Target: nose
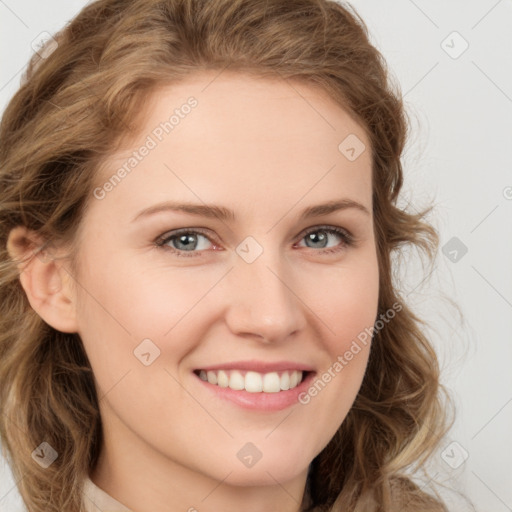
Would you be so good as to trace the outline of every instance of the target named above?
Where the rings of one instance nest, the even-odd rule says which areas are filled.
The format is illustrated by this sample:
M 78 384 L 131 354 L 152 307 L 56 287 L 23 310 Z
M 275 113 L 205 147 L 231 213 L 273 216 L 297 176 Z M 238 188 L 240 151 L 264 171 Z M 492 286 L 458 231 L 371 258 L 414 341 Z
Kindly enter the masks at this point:
M 286 339 L 291 335 L 302 330 L 306 323 L 305 306 L 294 290 L 294 281 L 291 270 L 275 256 L 269 254 L 269 251 L 264 251 L 262 255 L 252 263 L 248 263 L 241 259 L 236 260 L 235 268 L 229 274 L 226 292 L 228 297 L 229 305 L 226 315 L 226 321 L 230 329 L 235 335 L 255 338 L 262 343 L 277 343 Z

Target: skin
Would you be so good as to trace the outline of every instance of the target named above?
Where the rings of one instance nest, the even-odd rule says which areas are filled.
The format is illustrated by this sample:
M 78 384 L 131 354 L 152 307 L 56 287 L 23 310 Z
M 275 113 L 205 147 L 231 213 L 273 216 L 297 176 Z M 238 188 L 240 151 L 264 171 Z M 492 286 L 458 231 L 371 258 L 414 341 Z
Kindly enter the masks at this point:
M 199 511 L 299 511 L 310 463 L 334 435 L 353 404 L 367 366 L 369 343 L 306 405 L 298 403 L 278 412 L 260 412 L 243 409 L 210 393 L 192 372 L 199 367 L 237 360 L 294 361 L 312 365 L 320 377 L 377 318 L 378 272 L 373 220 L 370 145 L 361 126 L 319 89 L 295 82 L 230 73 L 199 72 L 178 85 L 162 87 L 152 97 L 138 136 L 109 159 L 100 171 L 97 182 L 100 187 L 169 115 L 192 95 L 199 103 L 103 200 L 92 197 L 78 234 L 78 268 L 74 274 L 65 258 L 33 258 L 20 277 L 33 308 L 54 328 L 80 334 L 95 376 L 105 437 L 99 462 L 90 479 L 128 507 L 139 512 Z M 221 205 L 234 210 L 237 219 L 225 221 L 168 210 L 131 221 L 142 210 L 168 200 Z M 208 238 L 200 235 L 194 257 L 181 257 L 155 244 L 156 238 L 179 228 L 203 228 Z M 363 205 L 369 212 L 349 208 L 305 220 L 299 218 L 303 208 L 338 199 L 349 199 Z M 346 245 L 337 234 L 329 234 L 325 244 L 308 242 L 304 230 L 324 225 L 343 228 L 356 238 L 355 246 Z M 337 148 L 348 134 L 356 134 L 367 148 L 355 161 L 349 161 Z M 160 356 L 146 367 L 134 354 L 136 347 L 147 337 L 160 349 Z M 255 239 L 264 252 L 249 264 L 235 250 L 248 235 Z M 249 469 L 236 456 L 248 441 L 258 447 L 263 457 Z M 34 235 L 17 227 L 10 239 L 11 254 L 19 254 L 17 240 Z M 324 246 L 340 249 L 334 253 L 322 253 Z M 166 247 L 182 248 L 177 239 Z

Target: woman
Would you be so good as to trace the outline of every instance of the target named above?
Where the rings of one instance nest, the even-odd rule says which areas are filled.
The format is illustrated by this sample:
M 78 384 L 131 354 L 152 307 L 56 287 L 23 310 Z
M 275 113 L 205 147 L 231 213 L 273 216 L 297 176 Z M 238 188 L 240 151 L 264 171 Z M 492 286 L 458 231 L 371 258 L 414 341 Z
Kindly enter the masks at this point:
M 447 510 L 440 500 L 414 485 L 405 470 L 422 467 L 448 429 L 436 356 L 417 319 L 393 284 L 392 255 L 404 245 L 413 243 L 433 257 L 438 236 L 419 214 L 410 214 L 395 205 L 403 180 L 400 158 L 408 127 L 399 93 L 392 89 L 382 56 L 369 42 L 365 24 L 350 7 L 321 0 L 268 1 L 240 0 L 101 0 L 88 5 L 30 64 L 26 81 L 5 110 L 0 135 L 1 175 L 1 228 L 0 433 L 21 494 L 30 512 L 96 510 L 212 510 L 340 511 Z

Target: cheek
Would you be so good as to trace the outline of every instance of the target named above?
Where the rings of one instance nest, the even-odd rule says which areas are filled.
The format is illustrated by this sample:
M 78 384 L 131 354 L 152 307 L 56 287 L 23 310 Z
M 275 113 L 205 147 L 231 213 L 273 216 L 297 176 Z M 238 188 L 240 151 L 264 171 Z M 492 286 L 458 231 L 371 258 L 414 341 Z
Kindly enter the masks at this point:
M 160 338 L 166 333 L 189 312 L 211 286 L 208 279 L 201 279 L 190 269 L 162 269 L 148 267 L 143 269 L 137 266 L 136 261 L 118 258 L 114 261 L 111 254 L 96 254 L 84 261 L 103 261 L 100 267 L 85 263 L 80 279 L 85 290 L 82 296 L 80 314 L 83 318 L 82 326 L 86 332 L 97 324 L 110 331 L 117 331 L 122 336 L 129 335 L 134 341 L 153 336 Z
M 330 324 L 334 333 L 330 338 L 330 352 L 337 356 L 349 349 L 353 341 L 358 338 L 362 338 L 361 334 L 367 332 L 374 324 L 376 318 L 378 306 L 378 275 L 372 276 L 370 271 L 360 280 L 357 275 L 352 275 L 344 279 L 343 286 L 337 293 L 337 300 L 332 296 L 330 315 Z
M 78 311 L 80 334 L 101 392 L 108 392 L 130 371 L 129 380 L 140 379 L 147 390 L 153 390 L 156 397 L 162 384 L 155 377 L 156 371 L 166 368 L 176 376 L 180 361 L 200 343 L 210 319 L 215 315 L 218 296 L 208 293 L 225 271 L 208 270 L 203 272 L 197 268 L 166 268 L 150 265 L 143 269 L 139 267 L 130 258 L 112 257 L 113 252 L 106 246 L 102 253 L 97 249 L 83 257 L 84 262 L 79 280 L 82 285 Z M 101 261 L 101 265 L 91 264 Z
M 307 300 L 309 305 L 324 327 L 322 339 L 333 361 L 350 348 L 353 342 L 361 334 L 360 339 L 364 339 L 364 335 L 374 324 L 378 309 L 379 287 L 379 275 L 376 255 L 370 251 L 368 253 L 357 258 L 338 268 L 328 269 L 317 281 L 316 291 L 309 293 Z M 308 290 L 314 289 L 310 283 Z
M 377 259 L 373 256 L 368 258 L 364 264 L 360 261 L 360 266 L 346 267 L 331 275 L 328 291 L 310 296 L 316 313 L 324 325 L 322 341 L 324 350 L 329 354 L 325 364 L 318 372 L 310 386 L 299 399 L 308 415 L 315 418 L 315 423 L 318 433 L 315 453 L 319 452 L 334 434 L 347 415 L 357 395 L 364 377 L 372 342 L 372 330 L 377 316 L 379 285 Z

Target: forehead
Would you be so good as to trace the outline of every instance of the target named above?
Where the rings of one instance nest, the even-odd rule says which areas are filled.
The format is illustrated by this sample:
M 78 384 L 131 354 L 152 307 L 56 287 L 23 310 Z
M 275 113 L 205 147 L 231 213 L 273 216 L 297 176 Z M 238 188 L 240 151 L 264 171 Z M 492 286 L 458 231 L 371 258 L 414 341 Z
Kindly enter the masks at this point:
M 333 101 L 320 86 L 293 80 L 285 80 L 278 77 L 262 77 L 228 71 L 219 72 L 204 71 L 193 74 L 184 81 L 171 85 L 161 87 L 151 93 L 144 123 L 144 133 L 170 119 L 175 111 L 180 115 L 172 129 L 173 137 L 168 140 L 169 144 L 181 134 L 189 139 L 203 138 L 203 146 L 227 142 L 225 136 L 229 135 L 229 140 L 242 140 L 249 143 L 252 136 L 256 142 L 268 141 L 285 145 L 287 141 L 306 143 L 305 149 L 316 146 L 319 140 L 322 144 L 318 151 L 325 150 L 327 146 L 337 148 L 339 142 L 348 134 L 355 134 L 368 145 L 364 131 L 351 114 Z M 198 105 L 188 110 L 186 104 L 192 97 Z M 189 111 L 182 115 L 181 108 Z M 283 136 L 276 141 L 275 136 Z
M 205 71 L 189 76 L 185 81 L 156 89 L 148 99 L 137 136 L 131 139 L 128 146 L 112 155 L 100 171 L 99 185 L 106 183 L 119 169 L 124 168 L 123 178 L 109 189 L 109 197 L 121 199 L 128 193 L 132 201 L 146 204 L 150 197 L 155 200 L 176 199 L 200 199 L 206 202 L 219 202 L 226 198 L 245 207 L 256 202 L 261 205 L 267 200 L 281 200 L 290 206 L 307 195 L 309 200 L 324 199 L 329 194 L 333 196 L 352 195 L 354 199 L 371 204 L 371 150 L 363 128 L 320 88 L 301 82 L 229 72 Z M 356 157 L 345 151 L 355 147 Z

